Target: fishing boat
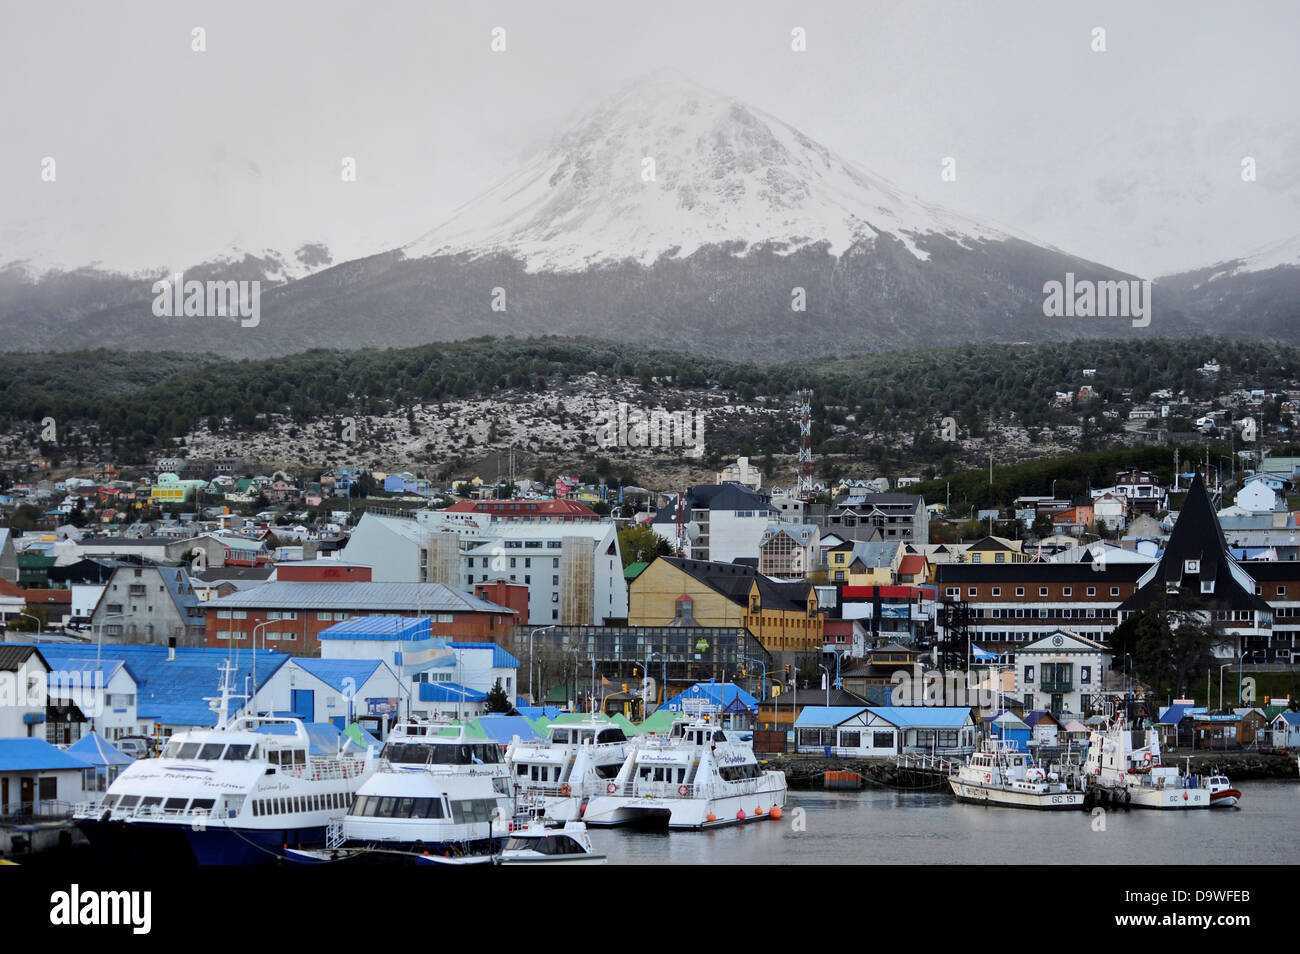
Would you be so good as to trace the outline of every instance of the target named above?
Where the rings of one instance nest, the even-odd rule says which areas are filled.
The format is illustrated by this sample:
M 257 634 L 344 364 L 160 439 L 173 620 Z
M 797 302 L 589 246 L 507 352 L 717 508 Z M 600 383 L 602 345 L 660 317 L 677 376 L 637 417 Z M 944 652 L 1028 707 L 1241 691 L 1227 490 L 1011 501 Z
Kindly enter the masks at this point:
M 1091 731 L 1084 766 L 1086 789 L 1091 795 L 1090 801 L 1141 808 L 1176 810 L 1207 808 L 1211 805 L 1210 792 L 1196 775 L 1180 772 L 1177 766 L 1163 766 L 1158 735 L 1155 729 L 1128 729 L 1118 717 L 1107 729 Z
M 571 821 L 560 827 L 547 826 L 539 819 L 533 819 L 525 824 L 512 830 L 496 862 L 502 865 L 532 865 L 543 864 L 576 865 L 606 864 L 606 856 L 595 852 L 584 823 Z
M 785 772 L 765 769 L 755 759 L 752 744 L 705 718 L 675 723 L 669 735 L 638 739 L 618 775 L 605 784 L 605 792 L 591 799 L 582 818 L 589 826 L 644 825 L 665 826 L 671 829 L 704 829 L 781 817 L 787 788 Z
M 490 863 L 505 842 L 515 815 L 514 796 L 508 767 L 496 742 L 468 737 L 465 727 L 412 720 L 395 725 L 380 753 L 376 770 L 360 788 L 348 812 L 328 827 L 323 848 L 292 852 L 289 859 L 301 863 L 357 863 L 462 864 Z
M 1210 807 L 1236 807 L 1241 800 L 1241 792 L 1233 786 L 1225 775 L 1219 774 L 1214 774 L 1203 778 L 1203 785 L 1210 790 Z
M 1082 809 L 1084 803 L 1084 793 L 1061 779 L 1058 774 L 1036 764 L 1028 754 L 1019 751 L 1014 742 L 1000 739 L 988 739 L 979 752 L 975 753 L 948 778 L 953 793 L 959 800 L 975 803 L 1044 810 Z
M 157 758 L 134 761 L 115 779 L 101 799 L 76 806 L 72 815 L 100 863 L 138 863 L 259 864 L 280 862 L 290 848 L 324 844 L 328 826 L 348 810 L 355 794 L 377 767 L 376 754 L 353 744 L 332 725 L 306 723 L 296 718 L 242 715 L 230 719 L 232 664 L 221 667 L 220 696 L 206 699 L 217 714 L 215 727 L 174 734 Z
M 608 782 L 617 776 L 627 759 L 632 746 L 619 726 L 594 716 L 581 722 L 549 726 L 548 739 L 540 742 L 522 742 L 516 735 L 505 753 L 517 788 L 519 809 L 531 815 L 562 823 L 581 819 L 584 804 L 597 794 L 604 793 Z

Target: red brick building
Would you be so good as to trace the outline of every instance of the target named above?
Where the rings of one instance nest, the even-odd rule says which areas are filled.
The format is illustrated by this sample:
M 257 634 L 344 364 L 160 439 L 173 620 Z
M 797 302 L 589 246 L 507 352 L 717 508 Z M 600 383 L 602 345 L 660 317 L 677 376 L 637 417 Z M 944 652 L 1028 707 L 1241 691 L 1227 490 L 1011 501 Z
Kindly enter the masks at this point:
M 248 589 L 205 603 L 205 644 L 210 647 L 245 645 L 271 648 L 297 655 L 319 655 L 318 632 L 341 621 L 360 616 L 430 617 L 434 636 L 460 640 L 505 642 L 521 617 L 517 611 L 442 584 L 353 582 L 277 581 Z

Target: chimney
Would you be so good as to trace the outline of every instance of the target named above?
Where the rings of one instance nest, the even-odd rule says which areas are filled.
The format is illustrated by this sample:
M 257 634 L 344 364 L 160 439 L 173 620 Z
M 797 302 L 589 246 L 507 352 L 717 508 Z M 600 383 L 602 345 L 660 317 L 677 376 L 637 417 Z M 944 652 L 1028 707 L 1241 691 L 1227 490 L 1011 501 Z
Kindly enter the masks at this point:
M 167 661 L 175 661 L 176 657 L 176 637 L 168 637 L 168 652 Z

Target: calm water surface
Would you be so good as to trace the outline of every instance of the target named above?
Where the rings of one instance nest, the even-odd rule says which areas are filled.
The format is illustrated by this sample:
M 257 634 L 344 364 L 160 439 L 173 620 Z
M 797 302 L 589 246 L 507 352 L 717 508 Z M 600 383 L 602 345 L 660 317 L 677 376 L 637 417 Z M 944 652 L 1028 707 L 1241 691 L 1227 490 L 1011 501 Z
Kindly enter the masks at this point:
M 794 864 L 877 863 L 898 864 L 1003 863 L 1070 864 L 1300 864 L 1300 781 L 1259 781 L 1239 783 L 1243 796 L 1240 808 L 1178 812 L 1130 810 L 1105 813 L 1105 831 L 1092 830 L 1099 821 L 1083 811 L 1045 812 L 964 804 L 944 795 L 869 789 L 859 792 L 790 791 L 783 819 L 712 831 L 663 833 L 616 829 L 591 829 L 592 844 L 614 864 Z M 797 808 L 804 808 L 804 831 L 792 830 Z

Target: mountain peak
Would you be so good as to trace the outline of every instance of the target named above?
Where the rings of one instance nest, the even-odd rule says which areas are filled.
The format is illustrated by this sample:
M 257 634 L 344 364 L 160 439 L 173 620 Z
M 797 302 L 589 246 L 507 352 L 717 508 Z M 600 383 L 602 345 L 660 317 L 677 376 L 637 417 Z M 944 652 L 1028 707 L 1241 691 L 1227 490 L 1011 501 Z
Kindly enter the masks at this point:
M 530 271 L 571 271 L 629 259 L 648 266 L 664 256 L 684 257 L 706 246 L 726 244 L 743 252 L 758 245 L 789 252 L 822 243 L 833 256 L 887 232 L 921 259 L 929 256 L 915 241 L 918 236 L 942 232 L 960 241 L 1007 237 L 994 230 L 901 193 L 883 179 L 861 171 L 789 125 L 731 96 L 708 89 L 677 70 L 661 70 L 634 79 L 587 113 L 519 171 L 459 211 L 455 217 L 402 250 L 408 257 L 505 252 L 522 259 Z

